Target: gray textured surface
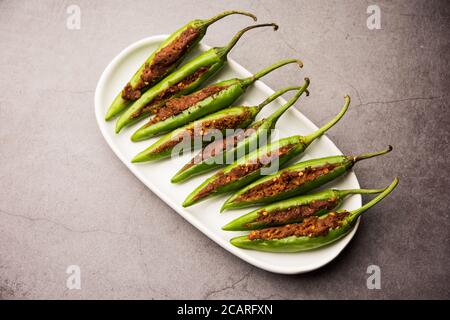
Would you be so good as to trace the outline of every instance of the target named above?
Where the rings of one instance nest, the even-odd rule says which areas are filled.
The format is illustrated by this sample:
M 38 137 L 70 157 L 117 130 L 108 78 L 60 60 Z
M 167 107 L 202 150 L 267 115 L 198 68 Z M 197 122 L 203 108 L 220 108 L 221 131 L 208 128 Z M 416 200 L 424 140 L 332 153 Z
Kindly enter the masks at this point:
M 444 170 L 448 169 L 450 116 L 449 94 L 450 8 L 447 1 L 226 1 L 170 1 L 0 1 L 0 144 L 0 298 L 288 298 L 450 298 L 449 176 Z M 279 32 L 256 31 L 239 44 L 230 55 L 252 72 L 279 58 L 300 57 L 305 63 L 304 72 L 300 75 L 292 69 L 266 77 L 265 82 L 274 87 L 296 83 L 306 75 L 312 78 L 312 96 L 304 102 L 303 112 L 318 124 L 329 118 L 328 106 L 335 106 L 346 92 L 353 96 L 353 109 L 329 135 L 345 153 L 355 153 L 380 148 L 391 142 L 396 149 L 388 156 L 360 164 L 356 170 L 362 186 L 384 186 L 397 174 L 402 181 L 394 193 L 364 218 L 356 237 L 337 259 L 319 271 L 297 276 L 281 276 L 257 269 L 224 251 L 180 217 L 140 183 L 115 156 L 103 139 L 94 119 L 93 104 L 94 88 L 103 69 L 118 52 L 133 42 L 150 35 L 168 33 L 191 18 L 206 17 L 227 8 L 242 8 L 256 13 L 260 21 L 274 21 L 280 24 Z M 222 44 L 239 28 L 250 21 L 234 16 L 211 28 L 204 41 L 212 46 Z M 366 7 L 374 2 L 382 9 L 382 29 L 371 31 L 366 26 Z M 371 264 L 379 265 L 382 273 L 382 290 L 368 290 L 366 286 L 366 267 Z M 66 28 L 66 7 L 77 3 L 82 11 L 81 29 L 73 32 Z M 78 264 L 82 272 L 82 290 L 66 289 L 66 266 Z

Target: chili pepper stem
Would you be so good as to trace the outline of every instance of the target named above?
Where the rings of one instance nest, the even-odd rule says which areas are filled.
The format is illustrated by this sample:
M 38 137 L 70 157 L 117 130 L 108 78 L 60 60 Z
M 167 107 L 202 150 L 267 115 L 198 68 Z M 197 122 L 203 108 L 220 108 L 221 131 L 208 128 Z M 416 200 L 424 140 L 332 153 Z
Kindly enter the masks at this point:
M 399 182 L 399 178 L 398 177 L 393 180 L 393 181 L 388 187 L 384 189 L 384 191 L 367 203 L 359 208 L 350 212 L 350 217 L 348 219 L 353 220 L 359 217 L 362 213 L 366 211 L 375 205 L 382 200 L 393 191 L 393 189 L 397 186 Z
M 355 163 L 362 160 L 372 158 L 377 156 L 386 154 L 392 151 L 393 149 L 393 148 L 390 144 L 387 149 L 377 152 L 367 153 L 356 156 L 353 157 L 353 160 Z
M 263 23 L 265 24 L 260 24 L 249 26 L 237 32 L 227 45 L 223 47 L 217 48 L 217 53 L 218 55 L 223 57 L 227 55 L 233 48 L 242 36 L 248 31 L 256 28 L 272 26 L 275 32 L 278 28 L 278 25 L 274 23 Z
M 290 99 L 289 99 L 287 103 L 278 109 L 267 118 L 274 122 L 283 114 L 283 113 L 293 105 L 304 92 L 306 92 L 306 95 L 309 96 L 309 92 L 307 89 L 310 83 L 310 79 L 306 77 L 304 85 L 301 87 L 297 87 L 299 91 Z M 267 99 L 268 101 L 272 96 Z
M 312 143 L 315 139 L 321 136 L 325 133 L 337 123 L 344 115 L 347 111 L 350 103 L 350 98 L 347 94 L 345 97 L 345 101 L 344 105 L 341 110 L 336 116 L 336 117 L 319 129 L 310 135 L 304 136 L 303 140 L 306 146 L 307 146 Z
M 252 84 L 259 79 L 271 72 L 285 65 L 293 63 L 297 63 L 301 69 L 303 67 L 303 63 L 300 60 L 296 59 L 288 59 L 286 60 L 282 60 L 272 65 L 261 70 L 254 75 L 250 77 L 241 80 L 241 83 L 242 87 L 247 87 Z
M 303 87 L 295 86 L 291 86 L 293 87 L 288 87 L 278 91 L 273 94 L 266 99 L 257 106 L 258 113 L 260 111 L 266 106 L 279 97 L 283 94 L 289 91 L 296 90 L 301 90 L 302 88 Z M 303 89 L 302 93 L 304 91 Z
M 356 189 L 338 190 L 334 190 L 338 193 L 339 197 L 344 198 L 349 195 L 354 194 L 375 194 L 383 192 L 386 188 L 382 189 Z
M 215 16 L 209 19 L 203 20 L 203 22 L 206 27 L 225 17 L 230 15 L 237 14 L 244 15 L 250 17 L 255 21 L 257 21 L 257 17 L 254 15 L 250 13 L 242 11 L 234 10 L 229 10 L 218 14 Z

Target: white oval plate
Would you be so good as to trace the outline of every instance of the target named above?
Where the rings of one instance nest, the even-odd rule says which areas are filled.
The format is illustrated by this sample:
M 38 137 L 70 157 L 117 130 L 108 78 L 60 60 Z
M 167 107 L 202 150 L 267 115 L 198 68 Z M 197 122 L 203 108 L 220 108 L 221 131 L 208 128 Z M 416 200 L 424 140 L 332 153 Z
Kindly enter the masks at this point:
M 95 110 L 97 122 L 104 137 L 113 151 L 138 179 L 183 217 L 210 238 L 225 249 L 249 263 L 265 270 L 283 274 L 297 274 L 314 270 L 330 262 L 341 252 L 353 237 L 358 225 L 345 237 L 335 243 L 320 249 L 308 252 L 284 254 L 280 253 L 266 253 L 236 248 L 229 243 L 230 238 L 243 233 L 222 231 L 221 227 L 233 219 L 249 211 L 244 209 L 219 214 L 219 208 L 228 195 L 214 198 L 188 208 L 183 208 L 181 204 L 186 196 L 209 175 L 201 176 L 179 185 L 171 184 L 170 179 L 191 157 L 190 155 L 149 164 L 133 164 L 129 162 L 133 156 L 154 142 L 157 138 L 137 143 L 130 142 L 130 136 L 142 123 L 123 130 L 118 136 L 114 132 L 115 121 L 105 122 L 104 116 L 112 100 L 146 58 L 168 36 L 160 35 L 141 40 L 128 47 L 112 60 L 102 74 L 97 85 L 95 95 Z M 271 140 L 296 134 L 309 134 L 318 128 L 295 108 L 290 108 L 277 122 L 277 132 Z M 301 160 L 342 154 L 330 139 L 324 136 L 312 143 L 303 156 Z M 256 105 L 275 91 L 258 80 L 235 105 Z M 230 58 L 228 64 L 213 80 L 214 82 L 235 77 L 246 77 L 252 74 Z M 350 173 L 326 186 L 340 188 L 359 188 L 359 184 L 354 172 Z M 361 195 L 355 195 L 348 198 L 343 204 L 343 208 L 350 210 L 361 207 Z M 261 112 L 258 118 L 265 117 L 287 101 L 279 97 Z M 194 54 L 207 50 L 208 46 L 201 44 Z M 341 105 L 343 97 L 336 97 L 336 104 Z M 303 73 L 299 73 L 299 83 L 303 82 Z M 263 67 L 277 61 L 265 61 Z M 330 120 L 335 114 L 329 114 Z M 282 69 L 274 72 L 283 73 Z M 298 105 L 305 98 L 300 98 Z

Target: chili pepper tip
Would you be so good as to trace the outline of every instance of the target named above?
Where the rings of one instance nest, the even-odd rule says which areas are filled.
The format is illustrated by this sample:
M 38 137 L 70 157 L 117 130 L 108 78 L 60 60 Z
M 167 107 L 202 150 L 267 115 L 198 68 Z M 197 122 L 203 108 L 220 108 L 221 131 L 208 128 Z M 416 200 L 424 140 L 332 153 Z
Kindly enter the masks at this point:
M 182 207 L 184 207 L 185 208 L 190 206 L 194 204 L 194 202 L 191 197 L 189 197 L 182 203 Z
M 137 163 L 150 161 L 152 160 L 151 156 L 148 155 L 144 152 L 140 152 L 140 153 L 136 155 L 131 159 L 131 163 Z

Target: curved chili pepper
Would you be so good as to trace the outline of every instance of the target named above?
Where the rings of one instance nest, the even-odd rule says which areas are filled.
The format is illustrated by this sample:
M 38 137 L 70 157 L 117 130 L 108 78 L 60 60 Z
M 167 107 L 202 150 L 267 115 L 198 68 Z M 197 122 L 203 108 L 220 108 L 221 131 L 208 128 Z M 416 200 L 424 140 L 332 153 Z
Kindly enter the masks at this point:
M 349 233 L 360 215 L 379 202 L 392 192 L 399 182 L 397 177 L 385 190 L 373 199 L 358 209 L 351 211 L 341 210 L 327 214 L 318 218 L 314 217 L 307 218 L 301 223 L 294 224 L 278 227 L 269 228 L 251 232 L 250 234 L 233 238 L 230 241 L 234 246 L 242 248 L 268 252 L 298 252 L 316 249 L 337 241 Z
M 229 106 L 246 91 L 247 88 L 257 80 L 265 75 L 278 68 L 287 64 L 296 63 L 302 66 L 301 61 L 294 59 L 290 59 L 281 61 L 271 66 L 260 71 L 253 76 L 242 79 L 232 79 L 224 81 L 208 86 L 193 93 L 182 97 L 169 99 L 165 104 L 149 122 L 135 132 L 141 136 L 151 137 L 158 134 L 172 130 L 206 115 L 220 110 Z
M 218 172 L 214 175 L 206 180 L 189 195 L 184 202 L 182 206 L 187 207 L 192 205 L 211 196 L 240 189 L 260 177 L 262 168 L 267 168 L 277 161 L 278 166 L 280 166 L 302 153 L 313 141 L 322 135 L 339 121 L 343 116 L 347 110 L 351 99 L 346 95 L 344 106 L 335 118 L 317 131 L 307 136 L 299 136 L 299 135 L 288 137 L 262 147 L 241 158 Z
M 170 157 L 173 149 L 181 143 L 185 143 L 184 147 L 190 150 L 196 145 L 195 140 L 199 139 L 200 144 L 205 140 L 209 139 L 218 129 L 222 134 L 227 129 L 241 128 L 247 126 L 258 111 L 256 107 L 248 107 L 238 106 L 219 111 L 177 129 L 172 132 L 165 135 L 149 147 L 135 156 L 132 160 L 133 163 L 151 161 Z
M 183 148 L 179 151 L 191 150 L 198 146 L 204 144 L 204 141 L 210 141 L 219 130 L 221 135 L 226 134 L 227 129 L 231 129 L 246 128 L 254 119 L 259 112 L 271 101 L 282 94 L 290 90 L 298 90 L 302 87 L 289 87 L 279 91 L 271 96 L 263 102 L 257 106 L 237 106 L 225 109 L 197 120 L 175 130 L 165 135 L 156 142 L 133 158 L 131 162 L 145 162 L 170 157 L 174 148 L 183 143 Z M 139 135 L 132 135 L 132 141 L 139 141 Z
M 247 154 L 255 149 L 258 144 L 266 141 L 269 139 L 261 139 L 262 136 L 268 138 L 281 115 L 295 103 L 304 92 L 309 96 L 308 87 L 310 82 L 308 78 L 305 78 L 305 83 L 293 97 L 284 105 L 267 118 L 255 122 L 247 129 L 220 140 L 215 141 L 204 148 L 171 178 L 171 183 L 179 183 L 197 175 L 208 172 L 229 162 L 228 159 L 236 159 Z M 265 100 L 262 104 L 266 105 L 291 88 L 287 88 L 276 92 Z
M 357 156 L 349 156 L 341 155 L 309 160 L 295 164 L 291 166 L 253 182 L 230 197 L 222 206 L 221 211 L 228 209 L 235 209 L 262 204 L 266 204 L 285 199 L 305 193 L 335 179 L 351 169 L 356 162 L 385 154 L 393 150 L 391 145 L 387 149 L 379 152 L 365 154 Z
M 225 225 L 222 229 L 228 231 L 240 231 L 253 230 L 301 222 L 306 218 L 312 216 L 320 216 L 339 207 L 347 196 L 354 194 L 369 194 L 380 193 L 386 189 L 350 189 L 346 190 L 328 189 L 312 194 L 304 195 L 277 202 L 261 208 L 257 209 L 238 218 Z
M 211 48 L 197 57 L 189 61 L 178 69 L 170 74 L 153 87 L 148 90 L 125 111 L 120 117 L 117 122 L 116 127 L 117 132 L 123 128 L 137 122 L 151 114 L 155 114 L 164 104 L 170 98 L 188 94 L 194 91 L 209 78 L 223 67 L 227 61 L 227 55 L 236 44 L 243 34 L 252 29 L 263 27 L 272 27 L 277 31 L 278 25 L 271 23 L 267 24 L 259 24 L 247 27 L 239 31 L 226 46 Z
M 138 99 L 144 91 L 155 84 L 165 76 L 171 72 L 181 63 L 183 59 L 198 43 L 204 36 L 209 26 L 219 20 L 229 15 L 238 14 L 249 16 L 255 21 L 258 19 L 252 14 L 240 11 L 225 11 L 209 19 L 203 20 L 193 20 L 188 23 L 176 31 L 165 40 L 147 59 L 132 77 L 125 87 L 116 97 L 109 108 L 105 117 L 107 121 L 112 119 L 118 114 L 130 106 L 133 101 Z

